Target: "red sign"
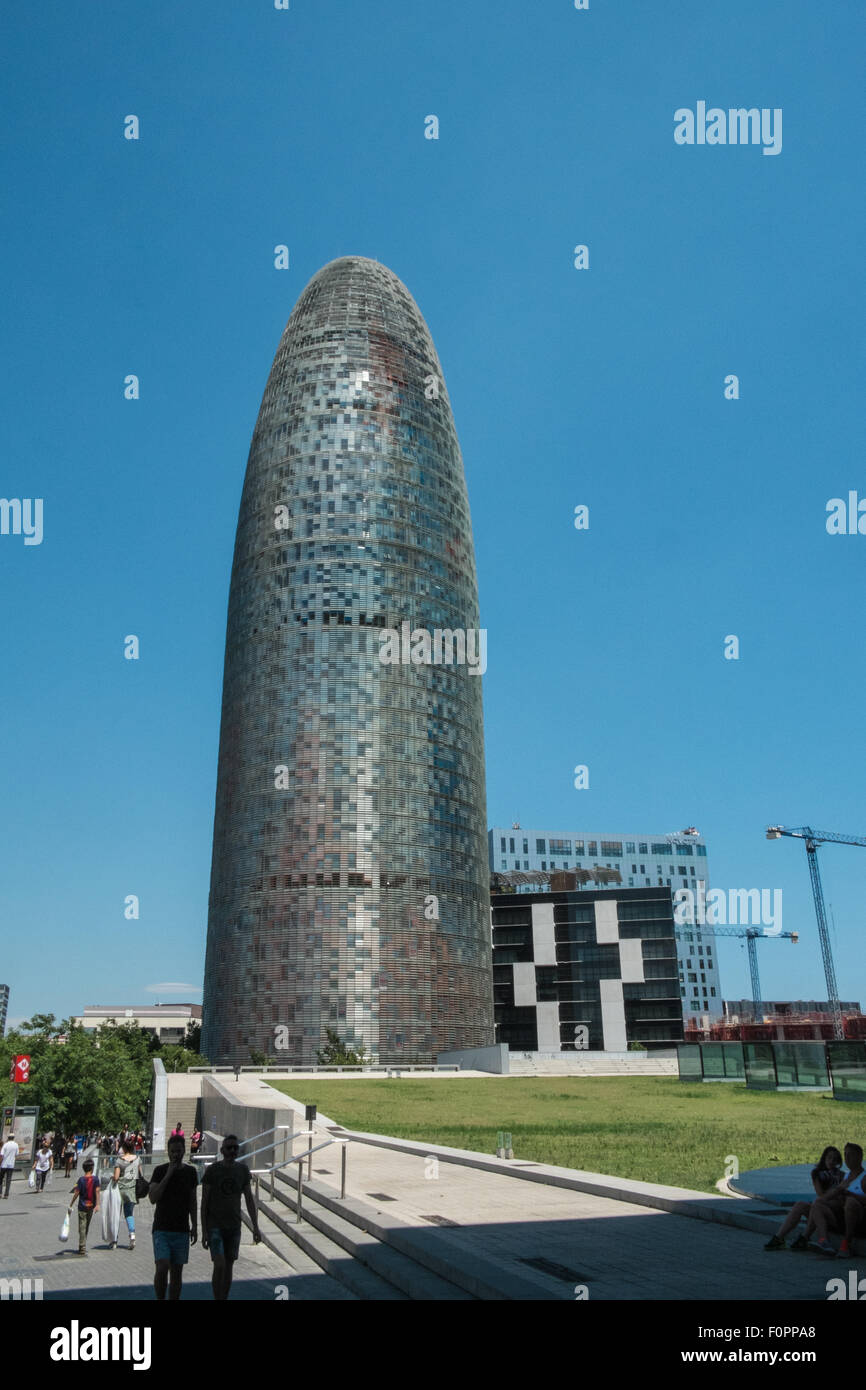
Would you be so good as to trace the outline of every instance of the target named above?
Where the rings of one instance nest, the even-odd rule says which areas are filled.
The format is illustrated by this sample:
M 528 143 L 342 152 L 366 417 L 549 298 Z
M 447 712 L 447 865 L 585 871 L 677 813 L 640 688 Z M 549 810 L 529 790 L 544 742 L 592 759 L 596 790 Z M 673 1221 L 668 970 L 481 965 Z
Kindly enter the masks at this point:
M 29 1081 L 30 1061 L 30 1055 L 19 1055 L 14 1058 L 12 1068 L 10 1074 L 10 1079 L 16 1083 L 26 1083 Z

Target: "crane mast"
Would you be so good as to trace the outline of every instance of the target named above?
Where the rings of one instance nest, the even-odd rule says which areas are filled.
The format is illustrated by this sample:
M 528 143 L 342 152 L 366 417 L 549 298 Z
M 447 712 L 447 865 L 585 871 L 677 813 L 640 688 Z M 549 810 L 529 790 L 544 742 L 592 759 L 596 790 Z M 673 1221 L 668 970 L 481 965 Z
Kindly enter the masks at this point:
M 823 891 L 817 854 L 818 845 L 825 842 L 838 843 L 866 847 L 866 837 L 853 836 L 835 832 L 814 831 L 811 827 L 788 828 L 779 825 L 766 828 L 766 839 L 776 839 L 783 836 L 804 839 L 808 862 L 830 1009 L 833 1020 L 834 1038 L 841 1041 L 844 1037 L 844 1029 L 826 913 Z

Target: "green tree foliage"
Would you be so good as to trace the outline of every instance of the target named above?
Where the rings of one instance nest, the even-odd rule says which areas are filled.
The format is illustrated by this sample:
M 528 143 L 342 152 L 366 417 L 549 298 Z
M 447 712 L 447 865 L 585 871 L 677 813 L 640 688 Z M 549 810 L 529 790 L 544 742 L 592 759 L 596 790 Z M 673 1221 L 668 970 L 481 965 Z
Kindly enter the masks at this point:
M 355 1050 L 349 1048 L 347 1044 L 343 1043 L 335 1031 L 326 1029 L 327 1042 L 324 1048 L 317 1050 L 317 1058 L 320 1065 L 361 1065 L 370 1060 L 364 1045 Z
M 19 1087 L 19 1103 L 40 1106 L 39 1129 L 69 1132 L 94 1130 L 115 1132 L 126 1126 L 136 1127 L 144 1123 L 153 1070 L 153 1055 L 161 1055 L 167 1070 L 184 1071 L 205 1061 L 198 1053 L 179 1046 L 152 1047 L 152 1036 L 132 1022 L 120 1024 L 109 1022 L 90 1033 L 66 1020 L 57 1021 L 53 1015 L 37 1014 L 0 1040 L 0 1104 L 11 1105 L 14 1087 L 8 1077 L 13 1057 L 21 1053 L 31 1055 L 30 1081 Z

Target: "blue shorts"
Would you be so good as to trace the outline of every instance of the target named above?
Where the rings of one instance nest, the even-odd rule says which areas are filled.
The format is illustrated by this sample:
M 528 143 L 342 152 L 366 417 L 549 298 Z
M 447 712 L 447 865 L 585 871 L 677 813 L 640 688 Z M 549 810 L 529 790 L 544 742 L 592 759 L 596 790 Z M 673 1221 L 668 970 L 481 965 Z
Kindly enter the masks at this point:
M 189 1235 L 183 1232 L 165 1231 L 158 1230 L 152 1232 L 153 1249 L 155 1261 L 167 1261 L 171 1264 L 180 1266 L 188 1263 L 189 1253 Z
M 211 1228 L 207 1233 L 212 1258 L 222 1256 L 228 1261 L 234 1261 L 238 1258 L 241 1234 L 241 1228 L 229 1229 Z

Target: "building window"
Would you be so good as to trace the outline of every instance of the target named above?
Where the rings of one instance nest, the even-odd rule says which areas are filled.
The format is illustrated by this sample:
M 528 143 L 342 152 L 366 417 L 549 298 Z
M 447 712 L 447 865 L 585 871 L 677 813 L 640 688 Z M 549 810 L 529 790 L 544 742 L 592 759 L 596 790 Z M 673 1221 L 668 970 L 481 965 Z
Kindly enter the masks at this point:
M 688 982 L 695 984 L 697 979 L 696 973 L 688 973 Z
M 590 857 L 598 857 L 597 842 L 589 841 L 588 844 L 588 848 L 587 852 Z
M 509 852 L 514 855 L 515 852 L 515 842 L 513 837 L 510 837 L 509 842 Z
M 501 852 L 505 854 L 506 848 L 506 841 L 505 837 L 501 837 Z
M 550 855 L 571 855 L 571 840 L 550 838 Z
M 575 840 L 575 855 L 581 856 L 585 853 L 584 842 L 581 840 Z
M 542 871 L 546 871 L 546 861 L 542 861 L 541 865 L 541 869 Z
M 647 854 L 647 844 L 643 842 L 639 842 L 638 849 L 638 854 Z
M 635 853 L 635 842 L 626 842 L 626 853 L 633 854 Z
M 710 993 L 712 997 L 716 997 L 716 991 L 715 987 L 711 987 L 710 989 Z
M 668 855 L 672 854 L 672 846 L 666 842 L 652 842 L 650 853 L 654 853 L 660 856 Z
M 528 854 L 528 839 L 524 837 L 523 842 L 523 853 L 524 855 Z
M 536 854 L 542 855 L 546 853 L 546 843 L 545 839 L 536 839 Z
M 623 850 L 622 842 L 612 841 L 601 841 L 601 854 L 621 857 Z

